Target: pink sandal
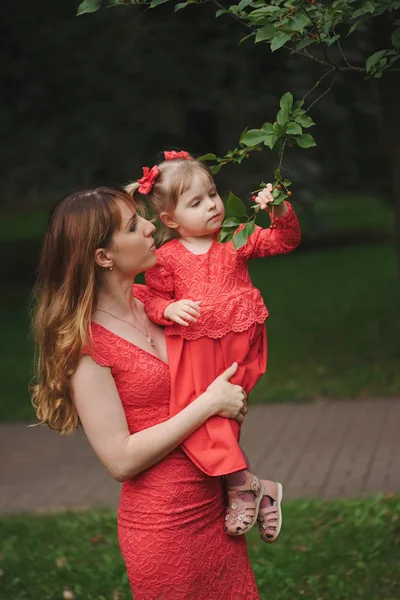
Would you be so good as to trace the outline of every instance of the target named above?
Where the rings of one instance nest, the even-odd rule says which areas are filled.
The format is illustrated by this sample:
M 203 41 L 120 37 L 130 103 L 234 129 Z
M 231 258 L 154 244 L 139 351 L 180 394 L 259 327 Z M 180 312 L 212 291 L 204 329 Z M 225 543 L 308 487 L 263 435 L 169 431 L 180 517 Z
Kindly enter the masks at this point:
M 227 508 L 227 513 L 225 519 L 225 531 L 230 535 L 235 536 L 244 535 L 253 527 L 257 520 L 259 510 L 259 506 L 264 493 L 263 483 L 247 470 L 246 475 L 246 483 L 236 486 L 229 486 L 227 491 L 229 504 Z M 254 495 L 252 501 L 243 499 L 243 494 L 250 494 Z
M 267 507 L 259 509 L 258 519 L 260 536 L 263 541 L 267 543 L 273 543 L 277 538 L 280 532 L 282 524 L 282 520 L 281 503 L 283 495 L 282 483 L 273 482 L 268 480 L 262 480 L 264 491 L 264 496 L 268 496 L 271 501 L 271 505 Z

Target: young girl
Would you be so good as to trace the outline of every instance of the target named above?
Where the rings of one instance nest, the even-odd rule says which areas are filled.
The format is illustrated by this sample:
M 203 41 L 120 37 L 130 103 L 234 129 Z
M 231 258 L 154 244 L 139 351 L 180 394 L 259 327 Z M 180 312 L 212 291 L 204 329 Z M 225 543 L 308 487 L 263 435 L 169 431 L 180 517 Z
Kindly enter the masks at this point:
M 240 365 L 232 382 L 242 386 L 248 394 L 266 369 L 267 349 L 265 323 L 268 313 L 260 293 L 251 283 L 247 264 L 249 259 L 285 253 L 295 249 L 301 240 L 298 219 L 289 203 L 276 207 L 268 230 L 257 226 L 245 245 L 236 251 L 231 241 L 224 244 L 216 240 L 224 218 L 224 206 L 209 170 L 204 163 L 193 159 L 186 151 L 164 153 L 165 160 L 152 168 L 144 167 L 142 178 L 126 188 L 132 195 L 137 191 L 146 195 L 155 214 L 161 220 L 163 245 L 157 250 L 157 264 L 146 272 L 146 283 L 149 289 L 149 296 L 145 304 L 147 314 L 154 323 L 165 325 L 171 380 L 170 415 L 175 415 L 206 390 L 215 377 L 235 361 Z M 231 535 L 246 534 L 258 520 L 262 539 L 267 542 L 274 542 L 279 534 L 282 521 L 281 511 L 282 487 L 280 483 L 259 479 L 251 473 L 245 456 L 239 445 L 240 429 L 236 421 L 214 417 L 183 442 L 183 450 L 203 472 L 213 476 L 225 476 L 229 503 L 225 520 L 225 530 Z M 257 196 L 256 201 L 262 209 L 271 212 L 269 205 L 272 201 L 272 187 L 269 183 Z

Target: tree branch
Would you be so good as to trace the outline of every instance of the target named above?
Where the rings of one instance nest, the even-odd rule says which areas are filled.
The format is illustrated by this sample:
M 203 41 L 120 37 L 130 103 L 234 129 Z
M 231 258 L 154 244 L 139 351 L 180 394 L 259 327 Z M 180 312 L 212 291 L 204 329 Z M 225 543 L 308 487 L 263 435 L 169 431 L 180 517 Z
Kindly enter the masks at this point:
M 254 32 L 255 31 L 252 26 L 251 26 L 239 17 L 238 16 L 233 14 L 234 13 L 229 13 L 231 17 L 243 25 L 247 28 Z M 211 0 L 211 2 L 215 4 L 219 9 L 224 10 L 228 10 L 217 0 Z
M 325 78 L 333 72 L 336 70 L 332 67 L 331 68 L 331 69 L 324 74 L 314 85 L 303 97 L 303 101 L 305 101 L 305 100 L 311 92 L 318 87 Z
M 327 53 L 326 47 L 325 46 L 322 41 L 321 37 L 320 32 L 313 18 L 309 12 L 303 7 L 301 7 L 310 21 L 314 28 L 317 33 L 319 41 L 322 46 L 326 62 L 336 68 L 337 68 L 335 64 L 330 59 Z
M 336 75 L 334 79 L 328 88 L 315 100 L 310 105 L 305 112 L 308 113 L 311 108 L 320 100 L 327 94 L 330 92 L 333 86 L 336 82 L 338 78 Z M 331 72 L 333 72 L 334 69 L 333 68 Z M 323 79 L 319 80 L 322 81 L 322 80 Z M 318 84 L 320 83 L 319 81 Z

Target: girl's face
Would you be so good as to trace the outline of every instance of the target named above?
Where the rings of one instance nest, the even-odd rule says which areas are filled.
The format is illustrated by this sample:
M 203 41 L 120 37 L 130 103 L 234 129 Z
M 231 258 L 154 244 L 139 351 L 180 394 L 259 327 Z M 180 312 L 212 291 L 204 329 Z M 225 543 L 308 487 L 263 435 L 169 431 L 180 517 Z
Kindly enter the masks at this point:
M 190 188 L 179 197 L 177 205 L 171 217 L 172 221 L 165 224 L 176 229 L 180 236 L 185 237 L 189 236 L 196 237 L 211 235 L 216 232 L 221 227 L 224 217 L 224 205 L 216 189 L 215 183 L 211 181 L 206 175 L 200 172 L 196 172 L 193 176 L 192 182 Z
M 155 229 L 154 225 L 145 219 L 139 216 L 134 207 L 130 207 L 124 201 L 117 201 L 121 212 L 121 224 L 118 230 L 113 234 L 111 248 L 107 251 L 107 255 L 111 255 L 113 266 L 113 270 L 119 272 L 125 276 L 134 276 L 152 266 L 156 263 L 155 246 L 153 236 Z

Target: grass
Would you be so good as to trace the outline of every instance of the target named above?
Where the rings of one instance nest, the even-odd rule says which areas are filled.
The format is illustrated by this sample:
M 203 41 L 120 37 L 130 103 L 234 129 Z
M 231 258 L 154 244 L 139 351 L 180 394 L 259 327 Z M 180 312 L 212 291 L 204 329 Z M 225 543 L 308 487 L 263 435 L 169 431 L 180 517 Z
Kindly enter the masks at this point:
M 400 596 L 398 561 L 400 550 L 400 499 L 387 497 L 356 501 L 343 501 L 330 503 L 297 501 L 285 504 L 285 523 L 279 541 L 272 546 L 261 543 L 256 532 L 248 535 L 249 550 L 259 589 L 261 600 L 292 600 L 296 598 L 319 600 L 397 600 Z M 53 600 L 63 597 L 64 590 L 70 590 L 76 599 L 93 600 L 127 600 L 131 598 L 125 569 L 117 547 L 116 514 L 108 512 L 91 512 L 82 514 L 64 513 L 53 515 L 4 517 L 0 519 L 1 585 L 1 600 Z
M 270 312 L 270 318 L 267 324 L 269 352 L 267 375 L 258 383 L 252 395 L 253 402 L 305 401 L 322 398 L 400 396 L 400 344 L 400 284 L 397 280 L 394 249 L 389 243 L 385 245 L 357 246 L 301 252 L 249 263 L 254 284 L 261 290 Z M 27 390 L 32 370 L 32 347 L 29 340 L 29 322 L 27 311 L 29 288 L 21 269 L 24 262 L 30 261 L 31 274 L 34 270 L 35 259 L 24 244 L 31 239 L 37 249 L 46 218 L 45 212 L 31 215 L 16 215 L 0 220 L 0 241 L 4 251 L 13 245 L 13 252 L 6 252 L 8 264 L 14 261 L 9 278 L 17 284 L 3 285 L 0 300 L 0 375 L 2 387 L 0 422 L 34 418 Z M 329 232 L 350 229 L 390 231 L 392 216 L 388 206 L 374 198 L 341 199 L 318 202 L 314 216 Z M 310 230 L 310 222 L 303 214 L 302 227 Z M 20 257 L 16 254 L 22 248 Z
M 251 268 L 253 282 L 261 290 L 270 312 L 270 317 L 267 323 L 269 354 L 267 374 L 257 385 L 252 398 L 258 402 L 314 399 L 324 397 L 400 396 L 400 345 L 400 283 L 397 279 L 394 250 L 388 245 L 368 247 L 363 246 L 308 253 L 296 253 L 253 262 Z

